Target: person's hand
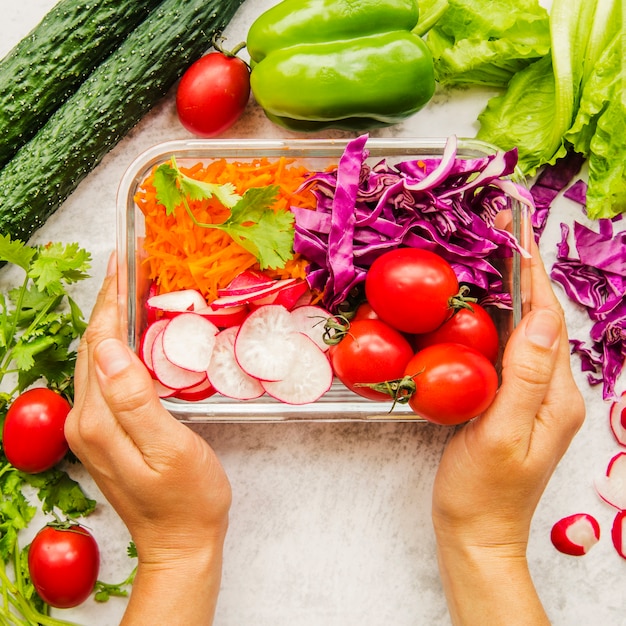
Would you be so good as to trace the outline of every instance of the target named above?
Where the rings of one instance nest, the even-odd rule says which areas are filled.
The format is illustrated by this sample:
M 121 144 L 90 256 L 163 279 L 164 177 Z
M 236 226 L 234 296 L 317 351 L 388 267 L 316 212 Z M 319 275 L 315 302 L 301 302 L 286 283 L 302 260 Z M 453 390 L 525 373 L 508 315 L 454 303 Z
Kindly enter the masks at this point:
M 564 317 L 538 253 L 534 245 L 531 267 L 532 292 L 531 309 L 511 335 L 503 356 L 502 385 L 491 407 L 481 416 L 462 427 L 453 435 L 443 454 L 434 483 L 432 514 L 444 587 L 455 624 L 542 624 L 546 619 L 534 591 L 527 568 L 526 553 L 531 520 L 543 492 L 556 466 L 583 422 L 585 413 L 584 402 L 571 373 L 568 340 Z
M 65 431 L 70 448 L 81 461 L 128 528 L 138 552 L 138 570 L 125 623 L 210 624 L 212 619 L 221 573 L 221 558 L 231 500 L 230 484 L 214 452 L 205 441 L 164 409 L 159 400 L 149 373 L 139 359 L 122 341 L 117 306 L 116 277 L 112 269 L 106 277 L 79 349 L 75 375 L 75 404 L 67 419 Z M 175 606 L 179 592 L 186 599 Z M 174 611 L 175 617 L 169 620 L 168 607 Z M 198 610 L 196 614 L 185 614 L 191 608 Z

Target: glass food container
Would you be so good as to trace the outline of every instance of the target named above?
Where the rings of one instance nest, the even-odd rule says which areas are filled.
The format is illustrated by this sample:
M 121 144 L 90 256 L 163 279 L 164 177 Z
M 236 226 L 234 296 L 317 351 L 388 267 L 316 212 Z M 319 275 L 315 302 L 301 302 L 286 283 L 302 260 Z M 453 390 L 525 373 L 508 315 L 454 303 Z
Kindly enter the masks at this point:
M 287 157 L 311 170 L 319 171 L 337 163 L 346 146 L 347 140 L 323 139 L 268 140 L 192 140 L 161 143 L 143 153 L 129 166 L 120 183 L 117 202 L 117 231 L 119 298 L 120 317 L 129 346 L 135 351 L 147 322 L 145 304 L 150 286 L 145 263 L 146 253 L 142 246 L 145 233 L 144 217 L 134 200 L 135 193 L 152 169 L 174 156 L 179 166 L 220 159 L 249 162 L 259 158 L 276 159 Z M 192 402 L 168 398 L 162 400 L 163 405 L 178 419 L 184 422 L 268 422 L 295 421 L 424 421 L 405 404 L 374 401 L 357 396 L 336 379 L 329 390 L 316 402 L 304 405 L 288 405 L 265 395 L 257 399 L 244 401 L 230 399 L 216 394 L 204 400 Z M 526 310 L 530 284 L 528 261 L 515 252 L 499 269 L 512 296 L 512 309 L 506 310 L 489 307 L 500 334 L 501 346 L 505 345 L 510 333 Z M 366 145 L 372 165 L 384 158 L 390 163 L 411 159 L 437 158 L 442 156 L 448 138 L 402 138 L 386 139 L 370 138 Z M 510 206 L 510 229 L 523 248 L 527 249 L 531 235 L 529 208 L 511 197 Z M 457 158 L 483 157 L 494 152 L 496 148 L 474 140 L 458 139 Z M 524 185 L 522 175 L 514 175 L 514 181 Z

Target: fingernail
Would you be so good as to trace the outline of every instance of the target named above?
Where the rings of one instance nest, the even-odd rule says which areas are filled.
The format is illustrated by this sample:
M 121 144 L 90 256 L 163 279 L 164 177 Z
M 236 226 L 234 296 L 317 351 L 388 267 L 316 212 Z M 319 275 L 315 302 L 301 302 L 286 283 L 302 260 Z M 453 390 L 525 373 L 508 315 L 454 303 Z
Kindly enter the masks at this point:
M 116 271 L 117 259 L 116 253 L 114 250 L 110 255 L 108 262 L 107 268 L 106 275 L 109 276 L 113 275 Z
M 560 336 L 561 328 L 561 319 L 557 314 L 549 310 L 546 309 L 542 310 L 537 310 L 530 313 L 528 322 L 526 326 L 525 333 L 528 340 L 532 343 L 543 348 L 550 348 L 554 346 Z
M 98 369 L 107 377 L 113 377 L 125 369 L 131 364 L 131 360 L 129 352 L 125 345 L 121 341 L 111 338 L 102 340 L 96 347 L 94 355 Z

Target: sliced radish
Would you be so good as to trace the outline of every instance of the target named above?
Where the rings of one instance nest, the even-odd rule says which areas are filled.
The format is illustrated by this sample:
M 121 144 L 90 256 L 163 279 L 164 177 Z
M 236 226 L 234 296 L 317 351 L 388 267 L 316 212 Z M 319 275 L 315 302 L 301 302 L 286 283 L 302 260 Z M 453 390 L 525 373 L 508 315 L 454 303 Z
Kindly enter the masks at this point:
M 156 391 L 160 399 L 161 398 L 166 398 L 174 396 L 177 392 L 177 390 L 173 388 L 168 387 L 162 384 L 159 380 L 153 379 L 153 384 Z
M 167 319 L 162 319 L 153 322 L 147 326 L 142 335 L 140 341 L 139 352 L 139 356 L 149 371 L 153 373 L 154 369 L 152 363 L 152 349 L 155 340 L 169 322 Z
M 153 344 L 152 355 L 152 360 L 154 375 L 158 381 L 167 387 L 178 390 L 190 388 L 201 383 L 206 377 L 206 372 L 196 372 L 177 366 L 168 359 L 165 353 L 163 345 L 163 332 L 158 335 Z
M 626 391 L 620 397 L 620 398 L 612 403 L 610 411 L 610 425 L 613 433 L 618 443 L 623 446 L 626 446 Z
M 221 296 L 211 302 L 211 306 L 215 309 L 222 308 L 228 306 L 232 306 L 251 303 L 262 299 L 266 297 L 277 293 L 294 283 L 298 279 L 292 278 L 276 280 L 269 286 L 263 287 L 249 293 L 234 295 Z
M 205 317 L 219 328 L 227 328 L 233 326 L 239 326 L 249 314 L 249 310 L 246 304 L 232 306 L 215 309 L 211 305 L 194 311 L 197 314 Z
M 302 280 L 298 280 L 295 282 L 286 286 L 278 291 L 267 296 L 259 300 L 252 301 L 250 304 L 253 306 L 259 306 L 267 304 L 279 304 L 290 310 L 292 310 L 301 297 L 308 291 L 308 286 L 306 282 Z
M 605 475 L 596 479 L 594 484 L 599 496 L 606 502 L 612 506 L 620 510 L 626 510 L 626 452 L 620 452 L 611 459 L 608 465 Z
M 297 356 L 297 349 L 293 340 L 295 328 L 289 312 L 281 305 L 266 305 L 251 313 L 240 327 L 235 340 L 235 356 L 241 368 L 252 377 L 262 380 L 280 380 L 288 375 Z
M 199 384 L 189 388 L 175 391 L 174 396 L 179 399 L 192 402 L 199 401 L 209 398 L 216 393 L 216 390 L 207 378 Z
M 290 340 L 296 350 L 297 356 L 296 360 L 285 377 L 276 381 L 262 381 L 263 386 L 268 394 L 282 402 L 294 405 L 300 405 L 315 402 L 330 388 L 333 378 L 333 372 L 328 357 L 308 336 L 302 333 L 294 333 Z
M 215 389 L 221 394 L 228 397 L 241 400 L 248 400 L 260 397 L 264 393 L 264 389 L 258 379 L 247 374 L 239 365 L 235 357 L 234 346 L 238 330 L 237 326 L 223 329 L 216 337 L 216 341 L 211 360 L 207 371 L 208 379 Z
M 172 363 L 182 368 L 196 372 L 205 372 L 209 364 L 218 328 L 210 321 L 204 317 L 195 313 L 183 313 L 171 319 L 163 331 L 162 339 L 165 355 Z
M 147 308 L 157 310 L 161 312 L 177 313 L 191 311 L 206 307 L 207 303 L 205 299 L 199 291 L 190 289 L 186 289 L 155 295 L 148 298 L 147 303 Z
M 611 531 L 611 535 L 614 547 L 620 556 L 626 559 L 626 509 L 618 512 L 614 520 Z
M 600 535 L 600 527 L 598 522 L 592 515 L 585 513 L 578 513 L 563 518 L 554 524 L 551 531 L 551 540 L 556 549 L 565 554 L 573 556 L 581 556 L 585 554 L 599 541 Z
M 257 291 L 262 288 L 272 286 L 276 280 L 272 278 L 260 271 L 254 270 L 245 270 L 237 276 L 224 288 L 218 290 L 218 296 L 222 296 L 243 295 Z
M 291 312 L 291 317 L 299 332 L 302 332 L 308 336 L 324 351 L 328 350 L 329 346 L 324 340 L 325 332 L 325 321 L 333 316 L 329 312 L 321 307 L 314 305 L 305 305 L 294 308 Z

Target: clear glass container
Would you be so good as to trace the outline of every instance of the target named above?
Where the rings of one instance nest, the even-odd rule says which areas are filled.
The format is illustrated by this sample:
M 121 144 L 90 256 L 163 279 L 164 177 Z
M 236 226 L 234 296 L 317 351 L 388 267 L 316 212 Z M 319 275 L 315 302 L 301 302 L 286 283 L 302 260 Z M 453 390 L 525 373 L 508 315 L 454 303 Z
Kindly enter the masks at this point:
M 192 140 L 160 143 L 142 154 L 129 166 L 121 181 L 117 201 L 117 237 L 120 317 L 129 346 L 135 351 L 146 323 L 145 304 L 150 284 L 144 268 L 146 255 L 142 245 L 145 232 L 143 215 L 133 200 L 135 193 L 152 169 L 174 156 L 179 166 L 219 159 L 248 162 L 258 158 L 277 159 L 283 157 L 291 158 L 311 170 L 319 170 L 337 162 L 345 147 L 346 140 L 323 139 L 267 140 Z M 193 402 L 163 398 L 162 403 L 175 417 L 184 422 L 265 422 L 298 421 L 424 421 L 406 405 L 379 402 L 361 398 L 335 380 L 330 390 L 314 403 L 297 406 L 284 404 L 267 396 L 247 401 L 233 400 L 216 394 L 205 400 Z M 502 347 L 528 307 L 529 271 L 527 260 L 517 253 L 500 268 L 512 296 L 512 310 L 495 310 L 492 314 L 498 328 Z M 374 163 L 384 158 L 391 163 L 412 158 L 441 157 L 447 138 L 403 138 L 385 139 L 369 138 L 367 145 L 370 162 Z M 528 248 L 531 234 L 529 209 L 511 198 L 510 229 L 524 248 Z M 458 139 L 457 158 L 477 158 L 493 153 L 495 149 L 487 144 L 473 140 Z M 515 175 L 516 182 L 523 184 L 522 175 Z

